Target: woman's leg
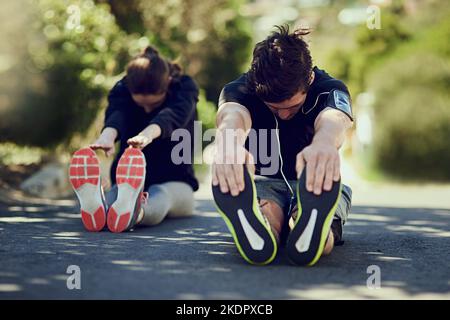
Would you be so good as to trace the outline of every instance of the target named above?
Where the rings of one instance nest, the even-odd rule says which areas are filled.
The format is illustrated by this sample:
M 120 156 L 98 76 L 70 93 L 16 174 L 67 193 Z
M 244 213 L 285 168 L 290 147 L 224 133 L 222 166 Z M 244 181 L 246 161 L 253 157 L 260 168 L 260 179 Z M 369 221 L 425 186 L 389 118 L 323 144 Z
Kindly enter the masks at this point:
M 118 188 L 116 184 L 112 186 L 109 191 L 105 192 L 105 200 L 107 207 L 107 209 L 111 207 L 112 204 L 116 201 L 118 194 Z
M 152 185 L 148 190 L 149 196 L 147 204 L 143 205 L 144 211 L 144 216 L 140 224 L 148 226 L 153 226 L 162 222 L 166 217 L 175 218 L 193 216 L 194 206 L 194 199 L 192 187 L 186 183 L 180 182 L 167 182 L 167 183 Z
M 172 205 L 168 213 L 168 218 L 178 218 L 189 217 L 193 215 L 194 211 L 194 192 L 191 186 L 186 183 L 180 182 L 168 182 L 163 184 L 165 188 L 169 191 L 169 193 L 172 197 Z

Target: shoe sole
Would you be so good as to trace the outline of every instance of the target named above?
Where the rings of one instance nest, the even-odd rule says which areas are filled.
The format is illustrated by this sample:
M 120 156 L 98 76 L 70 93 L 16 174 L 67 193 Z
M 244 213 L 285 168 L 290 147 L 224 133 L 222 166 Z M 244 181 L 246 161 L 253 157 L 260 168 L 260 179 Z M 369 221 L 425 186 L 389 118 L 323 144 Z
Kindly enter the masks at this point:
M 298 214 L 295 221 L 294 226 L 288 238 L 286 248 L 289 259 L 295 264 L 300 265 L 312 266 L 318 261 L 321 256 L 326 243 L 333 219 L 334 214 L 340 198 L 342 186 L 340 181 L 334 182 L 330 191 L 324 191 L 318 196 L 306 189 L 306 169 L 304 169 L 297 183 L 297 194 Z
M 102 197 L 99 161 L 94 151 L 89 148 L 82 148 L 74 153 L 69 166 L 69 180 L 78 198 L 80 205 L 81 216 L 84 227 L 89 231 L 94 232 L 98 232 L 104 228 L 106 221 L 106 215 Z
M 116 172 L 116 182 L 118 189 L 118 195 L 116 200 L 111 206 L 108 211 L 107 218 L 107 224 L 108 228 L 111 232 L 118 233 L 128 230 L 134 223 L 137 217 L 140 206 L 140 195 L 144 187 L 146 171 L 146 163 L 144 155 L 139 149 L 133 148 L 127 148 L 119 160 Z
M 263 217 L 259 209 L 256 193 L 256 187 L 246 167 L 244 167 L 244 176 L 245 188 L 238 196 L 234 197 L 229 193 L 222 193 L 219 186 L 212 186 L 212 190 L 217 210 L 225 221 L 233 237 L 239 252 L 244 259 L 251 264 L 262 265 L 268 264 L 275 258 L 277 251 L 277 244 L 274 236 L 269 226 L 267 226 Z

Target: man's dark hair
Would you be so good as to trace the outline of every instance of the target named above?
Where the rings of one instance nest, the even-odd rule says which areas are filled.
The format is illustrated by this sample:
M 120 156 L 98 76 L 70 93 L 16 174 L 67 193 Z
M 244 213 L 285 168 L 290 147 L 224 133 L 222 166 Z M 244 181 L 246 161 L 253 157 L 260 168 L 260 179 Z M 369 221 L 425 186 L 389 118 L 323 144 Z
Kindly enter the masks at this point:
M 312 68 L 312 60 L 308 45 L 302 37 L 310 33 L 308 29 L 298 29 L 290 34 L 288 26 L 276 26 L 277 30 L 264 40 L 256 44 L 253 53 L 253 58 L 251 67 L 248 73 L 248 88 L 264 101 L 277 103 L 289 99 L 300 90 L 308 91 Z

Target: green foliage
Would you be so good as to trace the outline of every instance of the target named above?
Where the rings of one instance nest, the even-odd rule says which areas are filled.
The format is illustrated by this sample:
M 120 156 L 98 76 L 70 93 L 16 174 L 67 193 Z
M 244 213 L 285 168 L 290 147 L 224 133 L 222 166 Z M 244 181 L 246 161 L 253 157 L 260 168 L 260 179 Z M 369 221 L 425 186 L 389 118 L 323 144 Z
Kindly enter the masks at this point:
M 173 59 L 177 59 L 184 67 L 186 72 L 197 80 L 200 86 L 205 90 L 206 98 L 210 101 L 216 102 L 221 89 L 224 84 L 234 79 L 246 68 L 251 51 L 251 28 L 249 22 L 239 14 L 239 7 L 245 0 L 218 0 L 214 1 L 180 0 L 163 1 L 157 0 L 134 0 L 124 6 L 121 0 L 97 0 L 97 2 L 109 2 L 111 10 L 117 18 L 122 28 L 128 32 L 137 32 L 148 37 L 164 54 Z
M 332 50 L 328 56 L 326 66 L 326 70 L 336 78 L 346 82 L 350 81 L 350 69 L 352 65 L 351 54 L 352 54 L 350 50 L 346 50 L 339 48 Z
M 206 98 L 203 90 L 201 90 L 198 105 L 197 103 L 198 120 L 202 122 L 202 127 L 204 131 L 210 129 L 215 128 L 216 110 L 215 104 L 207 100 Z
M 361 92 L 373 92 L 376 100 L 374 107 L 374 146 L 369 152 L 373 156 L 368 163 L 374 163 L 376 167 L 389 175 L 407 179 L 450 180 L 450 148 L 447 140 L 450 135 L 450 110 L 448 102 L 450 98 L 450 41 L 450 6 L 442 2 L 419 3 L 416 11 L 404 11 L 403 1 L 395 1 L 393 5 L 383 8 L 381 12 L 381 29 L 370 30 L 364 25 L 360 26 L 355 36 L 355 49 L 334 49 L 329 56 L 330 73 L 347 82 L 354 97 Z
M 9 166 L 10 165 L 28 165 L 42 162 L 43 155 L 42 150 L 38 148 L 34 148 L 19 146 L 12 143 L 0 143 L 0 166 L 3 165 Z
M 125 0 L 127 1 L 119 0 L 95 0 L 96 3 L 103 3 L 109 5 L 112 13 L 115 17 L 118 25 L 127 33 L 135 33 L 144 34 L 145 30 L 142 13 L 140 7 L 141 0 Z
M 450 135 L 450 109 L 449 105 L 450 93 L 450 43 L 442 40 L 450 37 L 450 11 L 447 16 L 430 27 L 416 34 L 413 40 L 395 50 L 376 71 L 371 75 L 369 87 L 373 89 L 377 98 L 376 109 L 376 124 L 375 159 L 379 167 L 394 175 L 416 179 L 450 180 L 450 148 L 448 142 Z
M 422 178 L 440 180 L 450 180 L 450 148 L 448 142 L 450 135 L 450 111 L 449 104 L 450 94 L 448 90 L 450 83 L 450 67 L 449 60 L 432 53 L 413 53 L 401 60 L 393 59 L 375 72 L 371 78 L 370 82 L 377 98 L 375 109 L 375 121 L 376 125 L 375 140 L 375 157 L 378 166 L 393 175 L 416 179 Z
M 48 147 L 68 142 L 74 134 L 86 132 L 97 114 L 108 89 L 112 86 L 114 80 L 113 76 L 121 72 L 129 56 L 128 38 L 117 26 L 113 17 L 106 6 L 95 5 L 93 1 L 85 0 L 75 1 L 41 0 L 29 2 L 31 14 L 30 19 L 33 23 L 25 36 L 28 44 L 23 63 L 14 70 L 15 76 L 19 77 L 21 90 L 17 96 L 15 104 L 2 113 L 5 120 L 0 126 L 0 135 L 4 141 L 8 140 L 23 144 Z
M 251 51 L 251 37 L 245 22 L 240 17 L 235 17 L 226 21 L 223 26 L 216 26 L 216 32 L 202 45 L 198 47 L 200 56 L 205 47 L 212 48 L 207 52 L 205 52 L 205 61 L 197 77 L 200 84 L 205 88 L 207 99 L 216 103 L 221 90 L 225 84 L 233 80 L 244 71 L 250 58 L 249 54 Z
M 411 37 L 409 33 L 402 24 L 402 16 L 403 12 L 395 7 L 390 10 L 385 10 L 381 12 L 381 29 L 369 29 L 366 25 L 360 26 L 356 36 L 357 49 L 352 57 L 352 63 L 349 68 L 349 79 L 355 89 L 359 92 L 364 91 L 366 86 L 367 75 L 373 70 L 383 63 L 384 59 L 394 52 L 397 48 L 408 41 Z

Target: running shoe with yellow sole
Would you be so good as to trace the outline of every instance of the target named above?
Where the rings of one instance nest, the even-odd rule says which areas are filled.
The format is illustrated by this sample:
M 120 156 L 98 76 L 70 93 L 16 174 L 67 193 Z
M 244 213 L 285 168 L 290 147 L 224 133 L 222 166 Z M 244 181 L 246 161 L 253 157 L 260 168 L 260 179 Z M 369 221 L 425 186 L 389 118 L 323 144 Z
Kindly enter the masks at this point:
M 318 261 L 324 249 L 328 236 L 336 209 L 340 198 L 342 185 L 340 181 L 334 182 L 330 191 L 323 190 L 320 195 L 316 195 L 306 189 L 306 167 L 302 173 L 297 183 L 297 200 L 298 212 L 295 218 L 294 225 L 289 235 L 286 246 L 287 253 L 290 260 L 297 265 L 301 265 L 312 266 Z
M 255 185 L 246 166 L 244 166 L 244 181 L 245 185 L 244 189 L 238 196 L 234 197 L 229 193 L 222 193 L 219 186 L 213 186 L 212 189 L 216 206 L 219 212 L 225 221 L 233 237 L 239 252 L 244 259 L 251 264 L 264 265 L 272 262 L 276 255 L 277 251 L 277 243 L 267 220 L 260 210 L 257 198 Z

